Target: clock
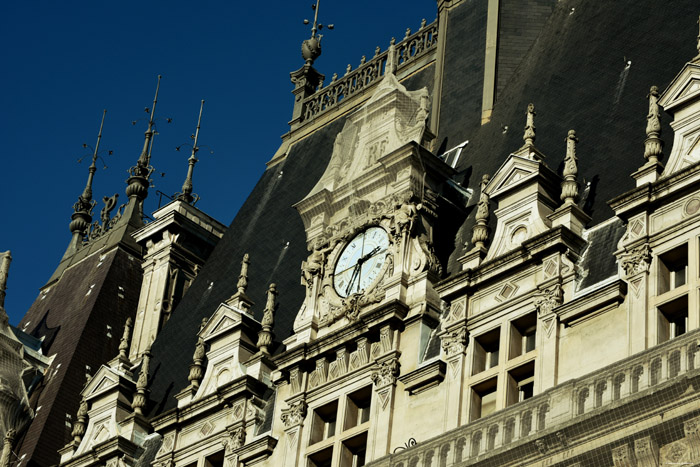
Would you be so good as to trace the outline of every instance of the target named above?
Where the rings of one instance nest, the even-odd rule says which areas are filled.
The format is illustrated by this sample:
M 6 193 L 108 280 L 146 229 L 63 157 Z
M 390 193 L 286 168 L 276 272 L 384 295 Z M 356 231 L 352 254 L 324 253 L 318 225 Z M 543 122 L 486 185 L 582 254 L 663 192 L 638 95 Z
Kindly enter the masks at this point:
M 350 240 L 341 253 L 334 270 L 334 289 L 339 296 L 344 297 L 363 292 L 373 283 L 378 276 L 386 260 L 386 253 L 389 246 L 389 236 L 383 228 L 374 226 L 367 229 L 360 233 Z

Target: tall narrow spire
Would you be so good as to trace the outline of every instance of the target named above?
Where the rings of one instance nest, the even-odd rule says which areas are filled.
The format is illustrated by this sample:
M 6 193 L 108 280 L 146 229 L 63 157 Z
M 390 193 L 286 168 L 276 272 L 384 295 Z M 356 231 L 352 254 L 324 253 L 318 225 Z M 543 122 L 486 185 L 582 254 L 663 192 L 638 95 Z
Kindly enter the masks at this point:
M 564 159 L 564 167 L 563 172 L 564 180 L 562 183 L 562 188 L 561 199 L 566 204 L 573 204 L 577 201 L 579 193 L 578 190 L 578 184 L 576 180 L 578 170 L 577 165 L 576 148 L 576 144 L 578 141 L 574 130 L 569 130 L 566 140 L 566 155 Z
M 526 125 L 524 131 L 523 139 L 525 143 L 524 146 L 533 146 L 536 138 L 534 120 L 535 115 L 536 115 L 535 111 L 534 104 L 530 103 L 527 108 L 527 116 Z
M 71 216 L 71 221 L 69 227 L 74 236 L 77 247 L 77 240 L 86 234 L 92 219 L 92 210 L 96 204 L 92 197 L 92 187 L 94 176 L 96 172 L 96 165 L 106 112 L 104 109 L 96 144 L 88 171 L 88 176 L 85 188 L 73 207 L 74 212 Z M 85 143 L 83 147 L 88 147 Z
M 657 86 L 652 86 L 648 95 L 649 103 L 649 109 L 647 117 L 646 135 L 644 156 L 648 161 L 649 164 L 657 164 L 663 155 L 663 142 L 660 138 L 661 130 L 659 105 L 658 104 L 659 94 Z
M 202 100 L 201 103 L 197 126 L 194 135 L 192 136 L 193 140 L 192 153 L 188 160 L 188 170 L 187 175 L 182 187 L 182 192 L 176 196 L 176 199 L 192 204 L 198 200 L 200 196 L 192 194 L 193 188 L 193 172 L 195 164 L 199 161 L 195 156 L 199 149 L 197 145 L 201 122 L 204 100 Z
M 150 110 L 149 120 L 142 151 L 136 165 L 128 169 L 131 176 L 127 181 L 128 186 L 126 192 L 128 197 L 135 196 L 142 200 L 146 198 L 149 184 L 148 178 L 153 170 L 150 163 L 155 121 L 155 112 L 157 104 L 160 83 L 162 76 L 158 74 L 157 84 L 152 109 L 145 108 L 147 112 Z

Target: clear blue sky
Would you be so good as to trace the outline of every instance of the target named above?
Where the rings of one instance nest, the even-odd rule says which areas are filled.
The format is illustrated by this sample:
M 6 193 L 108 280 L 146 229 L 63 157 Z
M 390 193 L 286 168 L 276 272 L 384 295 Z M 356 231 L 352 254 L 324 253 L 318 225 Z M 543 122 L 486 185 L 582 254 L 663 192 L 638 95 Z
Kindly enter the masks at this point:
M 157 189 L 169 194 L 179 191 L 185 175 L 188 152 L 175 152 L 174 147 L 187 142 L 194 131 L 201 98 L 206 100 L 199 143 L 214 150 L 214 155 L 202 148 L 195 174 L 195 190 L 201 197 L 198 207 L 228 225 L 263 171 L 287 130 L 293 105 L 289 73 L 303 65 L 299 45 L 310 34 L 302 19 L 312 19 L 311 0 L 251 2 L 231 1 L 166 1 L 73 2 L 39 1 L 7 2 L 0 18 L 0 40 L 4 45 L 0 104 L 2 153 L 0 251 L 11 250 L 13 256 L 5 305 L 12 325 L 19 321 L 57 265 L 71 237 L 68 228 L 73 205 L 84 186 L 91 153 L 82 144 L 94 146 L 103 108 L 107 113 L 101 146 L 108 169 L 97 171 L 93 197 L 100 202 L 94 212 L 98 217 L 102 196 L 118 193 L 124 203 L 126 171 L 136 161 L 142 147 L 145 119 L 132 126 L 131 121 L 146 117 L 143 108 L 151 106 L 157 74 L 163 75 L 156 116 L 173 118 L 171 125 L 160 120 L 153 152 L 154 182 L 145 206 L 149 214 L 158 206 Z M 348 62 L 355 68 L 363 54 L 371 57 L 377 44 L 385 51 L 392 36 L 402 38 L 407 27 L 415 30 L 423 17 L 430 23 L 436 16 L 436 0 L 345 1 L 321 0 L 319 21 L 336 25 L 333 31 L 324 31 L 323 53 L 314 66 L 329 78 L 335 72 L 342 75 Z

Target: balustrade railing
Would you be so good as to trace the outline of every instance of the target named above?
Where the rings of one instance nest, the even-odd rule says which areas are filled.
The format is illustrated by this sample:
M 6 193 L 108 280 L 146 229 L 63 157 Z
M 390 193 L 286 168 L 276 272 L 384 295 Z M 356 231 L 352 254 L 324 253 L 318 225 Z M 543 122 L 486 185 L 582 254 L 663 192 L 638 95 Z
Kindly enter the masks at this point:
M 589 375 L 566 382 L 541 394 L 446 433 L 439 437 L 415 445 L 398 453 L 387 456 L 369 464 L 374 467 L 448 467 L 476 457 L 494 449 L 502 448 L 526 439 L 534 440 L 539 451 L 545 455 L 556 443 L 560 447 L 567 447 L 568 441 L 564 433 L 556 431 L 556 427 L 589 413 L 605 409 L 638 393 L 700 368 L 700 330 L 694 330 L 684 335 L 604 368 Z M 537 439 L 544 430 L 549 431 L 547 443 Z
M 338 78 L 336 74 L 328 85 L 319 89 L 313 94 L 305 99 L 303 103 L 303 120 L 306 121 L 314 118 L 339 105 L 340 102 L 362 91 L 379 80 L 385 75 L 388 50 L 380 53 L 377 48 L 377 52 L 373 58 L 363 63 L 355 70 L 348 70 L 345 76 Z M 416 32 L 411 34 L 407 32 L 407 36 L 400 42 L 395 45 L 397 57 L 397 73 L 436 46 L 438 35 L 438 25 L 437 20 L 429 25 L 422 24 Z

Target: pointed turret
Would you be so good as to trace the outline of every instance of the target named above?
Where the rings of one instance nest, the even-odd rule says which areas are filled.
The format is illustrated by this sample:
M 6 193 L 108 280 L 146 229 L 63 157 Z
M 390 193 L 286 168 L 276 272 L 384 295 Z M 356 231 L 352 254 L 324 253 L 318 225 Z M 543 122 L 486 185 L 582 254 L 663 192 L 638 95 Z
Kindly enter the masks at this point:
M 200 198 L 197 194 L 192 195 L 193 187 L 193 173 L 195 164 L 199 161 L 195 156 L 199 149 L 197 145 L 201 122 L 204 100 L 202 100 L 201 103 L 197 126 L 194 135 L 192 136 L 193 140 L 192 153 L 188 160 L 188 170 L 187 175 L 182 187 L 182 192 L 176 195 L 175 198 L 182 201 L 193 205 Z

